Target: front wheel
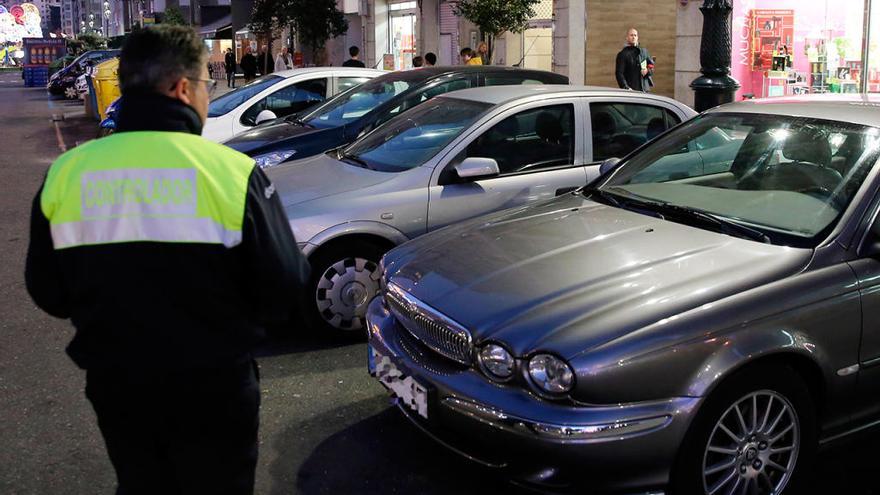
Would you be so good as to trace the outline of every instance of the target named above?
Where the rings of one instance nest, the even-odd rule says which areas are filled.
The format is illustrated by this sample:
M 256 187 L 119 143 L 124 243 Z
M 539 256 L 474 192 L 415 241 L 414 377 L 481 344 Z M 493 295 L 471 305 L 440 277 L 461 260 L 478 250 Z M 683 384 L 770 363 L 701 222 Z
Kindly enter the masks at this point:
M 691 427 L 681 451 L 673 477 L 673 494 L 735 495 L 797 493 L 805 478 L 816 450 L 816 424 L 814 407 L 809 390 L 800 376 L 788 366 L 761 366 L 738 373 L 723 384 L 708 398 Z
M 385 250 L 371 244 L 356 242 L 346 246 L 332 247 L 318 255 L 312 262 L 312 278 L 309 292 L 311 301 L 306 301 L 313 309 L 313 323 L 327 333 L 347 336 L 361 333 L 365 327 L 365 316 L 368 305 L 379 292 L 381 275 L 378 263 Z

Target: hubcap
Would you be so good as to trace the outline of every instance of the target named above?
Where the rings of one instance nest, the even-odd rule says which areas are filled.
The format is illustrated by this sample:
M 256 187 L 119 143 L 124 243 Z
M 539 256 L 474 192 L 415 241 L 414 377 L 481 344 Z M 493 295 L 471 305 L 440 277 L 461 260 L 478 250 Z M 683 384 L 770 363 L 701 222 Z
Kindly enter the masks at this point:
M 783 490 L 790 479 L 796 463 L 800 445 L 800 431 L 797 413 L 785 397 L 773 391 L 763 390 L 743 396 L 726 410 L 714 427 L 703 456 L 703 484 L 706 495 L 777 494 Z
M 324 272 L 319 280 L 315 297 L 318 310 L 324 320 L 333 327 L 344 330 L 358 330 L 364 328 L 364 317 L 368 304 L 378 292 L 380 287 L 379 281 L 381 276 L 378 265 L 374 262 L 363 258 L 356 257 L 343 259 L 333 264 Z

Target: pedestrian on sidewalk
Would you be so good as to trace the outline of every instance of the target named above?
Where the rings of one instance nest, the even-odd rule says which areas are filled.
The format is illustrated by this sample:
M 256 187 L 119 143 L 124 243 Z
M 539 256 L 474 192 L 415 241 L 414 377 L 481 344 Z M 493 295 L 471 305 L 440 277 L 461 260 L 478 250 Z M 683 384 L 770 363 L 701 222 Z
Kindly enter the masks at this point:
M 283 47 L 281 52 L 276 56 L 274 63 L 274 71 L 277 72 L 292 69 L 292 60 L 289 54 L 289 51 L 287 47 Z
M 356 46 L 351 46 L 349 49 L 350 59 L 344 62 L 341 66 L 348 67 L 357 67 L 364 68 L 365 64 L 359 60 L 359 55 L 360 49 Z
M 478 46 L 476 51 L 476 55 L 480 58 L 482 65 L 490 65 L 490 60 L 488 50 L 488 46 L 486 42 L 480 42 Z
M 308 264 L 300 253 L 273 185 L 251 158 L 199 136 L 208 112 L 209 94 L 217 82 L 207 78 L 205 45 L 198 33 L 190 27 L 161 25 L 131 33 L 121 52 L 118 73 L 122 96 L 116 134 L 81 145 L 63 154 L 52 165 L 33 203 L 25 277 L 28 291 L 38 307 L 58 318 L 71 318 L 76 332 L 66 351 L 86 375 L 85 395 L 93 406 L 118 482 L 117 494 L 253 494 L 257 458 L 260 393 L 258 369 L 251 352 L 267 325 L 285 322 L 290 312 L 289 298 L 300 291 L 308 276 Z
M 615 71 L 616 79 L 620 88 L 638 91 L 648 92 L 653 85 L 653 72 L 654 62 L 647 50 L 639 45 L 639 32 L 634 28 L 630 28 L 627 33 L 626 46 L 617 54 Z
M 483 65 L 480 57 L 469 47 L 465 47 L 460 50 L 460 57 L 462 65 Z
M 412 62 L 413 68 L 420 68 L 424 65 L 424 60 L 422 56 L 417 56 L 413 57 Z
M 245 84 L 256 78 L 257 68 L 257 58 L 252 54 L 250 46 L 248 47 L 240 62 L 240 65 L 244 74 Z
M 425 64 L 424 64 L 426 67 L 431 66 L 435 66 L 437 61 L 437 56 L 433 52 L 429 52 L 425 54 L 424 59 Z
M 228 48 L 224 57 L 224 62 L 226 74 L 227 86 L 229 88 L 234 88 L 235 86 L 236 59 L 232 48 Z

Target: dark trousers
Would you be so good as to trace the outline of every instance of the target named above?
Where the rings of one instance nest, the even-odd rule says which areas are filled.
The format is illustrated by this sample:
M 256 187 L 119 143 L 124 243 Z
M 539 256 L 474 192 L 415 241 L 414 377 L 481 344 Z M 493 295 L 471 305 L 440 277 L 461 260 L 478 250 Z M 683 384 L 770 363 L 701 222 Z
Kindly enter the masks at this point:
M 223 494 L 236 495 L 253 493 L 255 468 L 257 460 L 260 393 L 256 363 L 250 360 L 243 363 L 207 369 L 156 373 L 141 373 L 88 370 L 87 375 L 86 395 L 94 407 L 110 459 L 116 471 L 118 482 L 117 495 L 162 494 Z
M 227 87 L 231 87 L 234 88 L 235 86 L 235 68 L 231 69 L 231 70 L 227 68 L 226 75 L 227 83 Z

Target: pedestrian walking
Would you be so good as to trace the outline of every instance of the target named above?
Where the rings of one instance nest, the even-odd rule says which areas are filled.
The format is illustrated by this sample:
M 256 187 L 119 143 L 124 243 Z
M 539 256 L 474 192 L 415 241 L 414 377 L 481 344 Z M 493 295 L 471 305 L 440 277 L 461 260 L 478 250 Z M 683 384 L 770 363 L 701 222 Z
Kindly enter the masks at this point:
M 257 59 L 258 70 L 261 75 L 265 75 L 274 71 L 274 62 L 269 52 L 267 52 L 267 49 L 264 45 L 260 50 L 258 54 Z
M 292 69 L 292 59 L 289 54 L 289 51 L 287 47 L 283 47 L 281 52 L 276 56 L 274 63 L 274 71 L 277 72 Z
M 481 60 L 482 65 L 490 65 L 490 59 L 488 51 L 488 46 L 486 42 L 480 42 L 477 48 L 476 54 Z
M 412 62 L 413 68 L 419 68 L 423 66 L 423 57 L 421 56 L 417 56 L 413 57 Z
M 117 494 L 252 494 L 257 460 L 260 393 L 258 369 L 250 351 L 266 325 L 285 322 L 291 309 L 288 303 L 306 281 L 308 266 L 298 248 L 273 185 L 249 157 L 200 137 L 215 81 L 207 78 L 205 45 L 198 33 L 189 27 L 160 25 L 131 33 L 121 52 L 118 76 L 123 97 L 115 135 L 78 146 L 60 156 L 52 165 L 33 203 L 25 278 L 29 293 L 39 307 L 58 318 L 71 318 L 76 332 L 66 351 L 76 364 L 87 371 L 85 394 L 94 409 L 118 483 Z
M 235 84 L 236 60 L 235 55 L 231 48 L 228 48 L 224 57 L 224 62 L 226 74 L 227 86 L 229 88 L 234 88 Z
M 477 56 L 475 52 L 469 47 L 465 47 L 460 50 L 460 56 L 462 65 L 483 65 L 481 58 Z
M 365 64 L 359 60 L 359 55 L 360 49 L 356 46 L 351 46 L 349 49 L 350 59 L 344 62 L 341 66 L 350 67 L 359 67 L 364 68 Z
M 429 52 L 425 54 L 424 58 L 425 66 L 435 66 L 437 61 L 437 56 L 433 52 Z
M 246 83 L 251 81 L 256 77 L 257 69 L 257 61 L 255 56 L 251 53 L 251 49 L 248 47 L 245 52 L 240 62 L 240 65 L 244 74 L 244 78 Z
M 634 28 L 630 28 L 627 33 L 626 46 L 617 54 L 615 72 L 617 82 L 620 88 L 648 92 L 653 85 L 653 59 L 645 48 L 639 46 L 639 32 Z

